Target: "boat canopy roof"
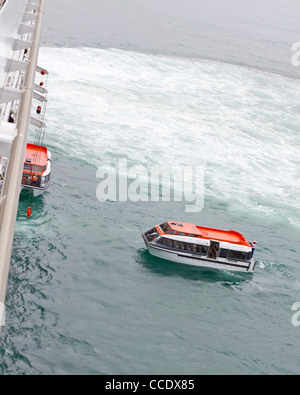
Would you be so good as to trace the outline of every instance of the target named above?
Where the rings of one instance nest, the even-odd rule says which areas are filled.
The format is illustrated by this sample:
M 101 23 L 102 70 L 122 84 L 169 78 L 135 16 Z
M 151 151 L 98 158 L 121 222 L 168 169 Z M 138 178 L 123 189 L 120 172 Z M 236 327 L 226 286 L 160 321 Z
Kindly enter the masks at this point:
M 169 221 L 159 226 L 163 234 L 174 234 L 172 235 L 195 237 L 229 243 L 251 247 L 251 246 L 246 240 L 243 235 L 235 231 L 231 230 L 223 230 L 217 229 L 198 226 L 193 224 L 174 221 Z
M 24 163 L 29 163 L 35 165 L 43 166 L 47 165 L 48 155 L 48 150 L 46 147 L 32 144 L 27 144 L 27 145 Z

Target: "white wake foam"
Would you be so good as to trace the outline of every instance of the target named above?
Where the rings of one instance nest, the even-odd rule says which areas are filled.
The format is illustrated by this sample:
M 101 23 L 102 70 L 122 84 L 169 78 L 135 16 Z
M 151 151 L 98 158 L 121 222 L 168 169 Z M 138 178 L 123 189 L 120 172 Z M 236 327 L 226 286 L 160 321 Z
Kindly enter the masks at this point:
M 41 48 L 40 61 L 51 73 L 49 80 L 49 102 L 47 116 L 48 130 L 47 141 L 61 150 L 68 156 L 85 160 L 96 166 L 116 162 L 117 158 L 127 156 L 132 164 L 205 165 L 205 197 L 216 197 L 239 209 L 252 211 L 263 215 L 280 216 L 299 226 L 300 165 L 299 152 L 300 141 L 299 132 L 299 112 L 300 82 L 231 65 L 156 56 L 118 50 L 109 50 L 86 48 Z

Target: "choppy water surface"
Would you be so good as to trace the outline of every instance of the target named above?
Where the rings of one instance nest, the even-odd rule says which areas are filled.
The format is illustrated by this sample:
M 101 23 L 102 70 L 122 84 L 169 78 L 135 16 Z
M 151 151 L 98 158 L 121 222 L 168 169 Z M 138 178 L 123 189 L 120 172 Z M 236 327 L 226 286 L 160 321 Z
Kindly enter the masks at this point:
M 150 55 L 111 49 L 73 48 L 41 48 L 41 63 L 51 70 L 47 116 L 48 132 L 46 141 L 52 152 L 54 169 L 50 191 L 34 201 L 32 219 L 28 222 L 26 215 L 29 196 L 25 193 L 21 195 L 7 298 L 7 326 L 4 330 L 0 360 L 0 371 L 4 374 L 132 374 L 176 374 L 233 373 L 240 374 L 299 373 L 299 352 L 300 329 L 292 325 L 292 305 L 300 300 L 299 265 L 298 252 L 300 219 L 299 214 L 299 101 L 300 83 L 294 80 L 226 64 Z M 253 276 L 201 270 L 177 265 L 151 257 L 145 250 L 141 236 L 143 231 L 167 219 L 174 219 L 243 232 L 250 241 L 257 240 L 257 269 Z M 129 165 L 199 165 L 205 168 L 205 204 L 202 213 L 186 214 L 184 202 L 98 202 L 96 195 L 97 184 L 96 173 L 98 166 L 118 163 L 119 158 L 127 158 Z

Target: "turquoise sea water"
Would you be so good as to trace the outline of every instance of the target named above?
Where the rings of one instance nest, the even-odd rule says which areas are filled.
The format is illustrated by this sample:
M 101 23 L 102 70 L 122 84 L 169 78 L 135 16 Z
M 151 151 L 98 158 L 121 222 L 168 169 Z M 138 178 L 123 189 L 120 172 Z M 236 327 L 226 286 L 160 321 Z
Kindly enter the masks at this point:
M 300 328 L 292 325 L 293 304 L 300 301 L 300 271 L 298 253 L 300 227 L 299 204 L 299 81 L 228 64 L 151 55 L 113 49 L 73 48 L 50 48 L 41 48 L 40 63 L 50 69 L 46 142 L 52 153 L 54 169 L 51 190 L 34 200 L 32 217 L 29 222 L 25 216 L 29 197 L 25 192 L 21 196 L 7 296 L 6 326 L 3 331 L 0 364 L 1 374 L 213 374 L 292 374 L 299 373 L 299 352 Z M 249 241 L 257 240 L 257 268 L 253 275 L 213 272 L 182 266 L 151 257 L 143 245 L 141 233 L 156 224 L 169 219 L 190 222 L 206 226 L 241 231 Z M 185 202 L 100 202 L 95 195 L 99 181 L 96 177 L 98 167 L 117 164 L 120 158 L 126 158 L 129 166 L 174 165 L 196 165 L 204 167 L 204 209 L 198 213 L 186 213 Z

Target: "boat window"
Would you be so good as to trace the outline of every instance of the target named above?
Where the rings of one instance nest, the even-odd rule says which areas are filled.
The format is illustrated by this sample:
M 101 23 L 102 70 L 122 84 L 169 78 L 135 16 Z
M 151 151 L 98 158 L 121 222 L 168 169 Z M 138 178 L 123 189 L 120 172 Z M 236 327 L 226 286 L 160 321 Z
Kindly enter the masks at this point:
M 165 233 L 170 230 L 171 230 L 171 227 L 167 224 L 169 223 L 164 223 L 160 225 L 161 230 Z
M 193 234 L 187 234 L 188 237 L 199 237 L 197 235 Z
M 167 239 L 162 237 L 159 241 L 158 239 L 158 243 L 165 245 L 167 245 Z
M 41 173 L 41 166 L 35 165 L 32 166 L 32 171 L 36 173 Z
M 232 250 L 229 250 L 228 257 L 229 259 L 246 260 L 246 252 L 236 251 Z
M 163 237 L 161 239 L 157 241 L 158 243 L 171 248 L 173 247 L 173 241 L 172 239 L 168 239 Z
M 190 243 L 186 243 L 186 249 L 187 251 L 191 251 L 191 244 Z
M 150 230 L 145 233 L 147 234 L 151 234 L 156 232 L 156 228 L 151 228 Z
M 170 247 L 174 246 L 173 245 L 173 240 L 169 239 L 167 239 L 167 245 Z
M 220 252 L 219 257 L 222 258 L 227 258 L 228 250 L 229 249 L 221 249 Z
M 197 245 L 195 244 L 191 244 L 191 251 L 196 252 L 197 250 Z
M 208 248 L 207 246 L 199 245 L 197 245 L 197 252 L 201 254 L 207 254 Z
M 157 236 L 157 232 L 156 228 L 153 228 L 151 229 L 145 233 L 146 238 L 147 236 L 148 241 L 153 241 Z M 44 178 L 44 182 L 47 183 L 49 178 L 49 175 L 46 176 L 42 178 Z
M 179 249 L 179 245 L 177 241 L 175 239 L 173 245 L 174 248 Z
M 188 251 L 197 252 L 197 244 L 189 243 L 187 243 L 187 249 Z
M 248 252 L 246 258 L 246 260 L 250 260 L 252 255 L 252 252 Z
M 24 170 L 29 170 L 30 172 L 31 168 L 31 164 L 29 163 L 24 163 Z
M 175 230 L 171 230 L 165 233 L 172 235 L 173 235 L 177 233 Z
M 186 236 L 186 233 L 180 232 L 178 232 L 177 235 L 180 236 Z
M 178 241 L 179 249 L 184 250 L 185 250 L 185 247 L 186 243 Z

